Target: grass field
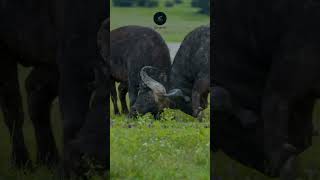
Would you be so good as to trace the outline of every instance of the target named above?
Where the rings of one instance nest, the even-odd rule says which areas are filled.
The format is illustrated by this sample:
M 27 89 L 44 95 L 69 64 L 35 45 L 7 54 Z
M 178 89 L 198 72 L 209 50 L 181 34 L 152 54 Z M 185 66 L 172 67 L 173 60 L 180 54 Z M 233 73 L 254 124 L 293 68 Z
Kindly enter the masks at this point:
M 198 120 L 177 110 L 167 109 L 162 114 L 160 120 L 154 120 L 153 115 L 147 114 L 136 119 L 128 119 L 125 115 L 117 116 L 113 114 L 113 105 L 111 102 L 111 117 L 112 121 L 111 134 L 111 179 L 146 179 L 159 180 L 161 179 L 206 180 L 210 179 L 210 167 L 209 152 L 210 136 L 209 107 L 204 111 L 204 121 L 200 123 Z
M 199 9 L 191 7 L 191 0 L 183 0 L 183 4 L 177 4 L 173 7 L 169 8 L 163 6 L 165 0 L 160 0 L 160 6 L 155 8 L 131 7 L 115 7 L 111 6 L 111 10 L 110 14 L 111 20 L 111 30 L 122 26 L 129 25 L 139 25 L 153 28 L 157 25 L 153 21 L 153 16 L 156 12 L 160 11 L 164 12 L 167 16 L 167 21 L 163 28 L 155 28 L 163 37 L 167 42 L 181 42 L 187 33 L 199 26 L 209 24 L 210 19 L 208 15 L 200 14 L 198 13 Z

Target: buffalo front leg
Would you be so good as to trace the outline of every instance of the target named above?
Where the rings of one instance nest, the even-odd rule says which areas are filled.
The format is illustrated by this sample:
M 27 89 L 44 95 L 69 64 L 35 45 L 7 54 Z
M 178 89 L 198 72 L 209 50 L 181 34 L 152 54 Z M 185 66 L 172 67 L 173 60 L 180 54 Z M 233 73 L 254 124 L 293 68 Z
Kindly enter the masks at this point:
M 120 114 L 118 107 L 117 100 L 118 97 L 117 96 L 116 85 L 114 80 L 111 81 L 110 89 L 110 93 L 111 97 L 114 107 L 114 114 L 116 114 L 116 115 Z
M 297 153 L 300 153 L 312 145 L 312 114 L 314 102 L 313 98 L 307 97 L 301 97 L 300 99 L 295 101 L 293 105 L 292 113 L 292 117 L 288 126 L 288 142 L 297 148 Z M 291 156 L 282 168 L 280 172 L 280 180 L 289 180 L 297 178 L 297 172 L 299 165 L 299 158 L 296 156 Z
M 194 84 L 192 92 L 192 104 L 193 116 L 195 117 L 199 117 L 200 113 L 205 107 L 202 107 L 207 105 L 203 102 L 208 100 L 206 99 L 209 91 L 209 81 L 205 79 L 198 79 Z
M 1 63 L 0 67 L 3 67 L 0 71 L 1 74 L 0 91 L 1 92 L 0 99 L 1 106 L 4 116 L 5 123 L 9 130 L 12 146 L 12 155 L 11 159 L 14 167 L 21 168 L 27 167 L 31 164 L 24 140 L 23 131 L 23 126 L 24 116 L 21 97 L 18 79 L 17 74 L 17 64 L 13 61 L 10 62 L 2 62 Z M 12 60 L 11 58 L 7 61 Z
M 57 97 L 58 85 L 58 72 L 56 67 L 35 67 L 29 75 L 26 81 L 26 85 L 28 105 L 28 109 L 30 118 L 33 123 L 38 151 L 37 152 L 37 160 L 39 164 L 46 165 L 50 167 L 54 165 L 58 162 L 58 153 L 52 130 L 50 119 L 50 112 L 53 100 Z
M 288 142 L 288 124 L 290 107 L 289 105 L 289 101 L 276 95 L 272 95 L 264 99 L 263 108 L 262 106 L 263 111 L 262 116 L 265 119 L 264 124 L 264 150 L 267 156 L 268 162 L 266 169 L 266 173 L 271 176 L 278 176 L 280 169 L 291 154 L 289 150 L 291 145 L 287 144 Z
M 95 90 L 89 112 L 86 117 L 86 121 L 75 139 L 71 142 L 67 153 L 71 153 L 67 157 L 69 162 L 77 162 L 75 163 L 71 163 L 72 169 L 79 170 L 86 172 L 90 170 L 98 174 L 101 173 L 107 169 L 109 169 L 109 152 L 110 152 L 108 147 L 109 143 L 109 124 L 110 126 L 109 111 L 105 111 L 109 108 L 109 79 L 107 75 L 98 70 L 99 75 L 101 80 Z
M 73 171 L 69 165 L 77 162 L 69 161 L 67 156 L 73 153 L 70 143 L 74 140 L 85 122 L 87 114 L 89 111 L 89 105 L 92 92 L 87 86 L 94 81 L 94 66 L 99 65 L 100 61 L 103 61 L 98 52 L 97 41 L 97 33 L 103 20 L 107 17 L 109 3 L 103 0 L 99 0 L 92 2 L 84 1 L 68 0 L 63 2 L 64 6 L 62 13 L 63 22 L 61 25 L 61 43 L 59 49 L 60 55 L 57 59 L 59 70 L 60 79 L 59 80 L 59 99 L 63 120 L 63 146 L 63 175 L 67 178 Z M 99 117 L 99 119 L 103 119 L 106 117 Z M 84 174 L 86 172 L 80 172 Z
M 137 114 L 137 112 L 134 106 L 135 103 L 137 98 L 138 90 L 138 85 L 133 84 L 135 83 L 130 83 L 130 76 L 129 78 L 128 88 L 130 103 L 130 112 L 128 116 L 131 117 L 135 117 Z
M 128 91 L 128 86 L 127 82 L 121 82 L 118 87 L 119 96 L 121 104 L 122 109 L 122 113 L 127 114 L 129 112 L 128 109 L 126 101 L 126 95 Z

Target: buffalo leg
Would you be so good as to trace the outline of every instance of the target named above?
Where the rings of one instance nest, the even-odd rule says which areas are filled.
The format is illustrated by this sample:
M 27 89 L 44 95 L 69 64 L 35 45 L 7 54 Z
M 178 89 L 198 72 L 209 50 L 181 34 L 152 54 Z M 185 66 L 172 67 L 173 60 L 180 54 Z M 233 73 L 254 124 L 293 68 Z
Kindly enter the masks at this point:
M 207 95 L 209 90 L 209 81 L 208 81 L 204 79 L 199 79 L 201 80 L 197 80 L 194 84 L 192 92 L 192 102 L 193 116 L 196 117 L 198 116 L 201 111 L 202 111 L 204 107 L 202 107 L 203 98 L 208 96 Z
M 129 92 L 130 106 L 131 107 L 135 104 L 138 92 L 138 87 L 133 86 L 129 84 L 128 91 Z
M 0 67 L 3 67 L 0 71 L 1 75 L 0 90 L 1 94 L 0 97 L 0 101 L 4 116 L 5 123 L 9 130 L 12 146 L 12 162 L 15 167 L 22 168 L 26 166 L 26 165 L 30 165 L 29 154 L 28 154 L 24 140 L 23 131 L 23 127 L 24 115 L 23 111 L 22 102 L 17 74 L 17 65 L 9 56 L 3 57 L 3 53 L 1 56 L 1 63 Z
M 114 107 L 114 114 L 119 115 L 117 114 L 121 114 L 119 112 L 117 100 L 118 99 L 117 94 L 115 81 L 111 81 L 110 93 L 111 97 Z
M 211 103 L 210 105 L 212 114 L 211 115 L 211 126 L 212 130 L 210 131 L 213 142 L 211 146 L 212 151 L 215 152 L 221 150 L 226 153 L 230 157 L 238 161 L 245 165 L 253 168 L 263 173 L 265 168 L 264 167 L 265 155 L 263 151 L 263 142 L 261 142 L 262 136 L 260 132 L 262 128 L 262 123 L 258 123 L 256 120 L 255 123 L 252 127 L 247 128 L 243 126 L 240 119 L 233 112 L 232 98 L 228 91 L 223 88 L 219 87 L 213 87 L 211 93 Z
M 315 110 L 314 114 L 313 125 L 313 135 L 315 136 L 319 136 L 320 134 L 319 124 L 320 122 L 320 110 L 319 112 L 320 106 L 320 102 L 318 99 L 315 104 L 314 110 Z
M 80 130 L 84 125 L 87 114 L 89 111 L 89 104 L 92 93 L 88 88 L 88 84 L 92 83 L 94 79 L 94 66 L 98 66 L 100 61 L 103 61 L 98 52 L 97 41 L 97 33 L 103 20 L 107 17 L 109 4 L 105 0 L 100 0 L 92 2 L 84 1 L 69 0 L 64 1 L 62 30 L 61 35 L 61 43 L 59 49 L 59 54 L 58 61 L 60 78 L 59 83 L 59 101 L 61 106 L 61 110 L 63 118 L 64 132 L 63 139 L 64 143 L 63 154 L 63 173 L 65 177 L 68 177 L 73 170 L 68 166 L 77 162 L 72 161 L 68 161 L 68 156 L 73 153 L 72 149 L 70 146 L 71 141 L 75 139 Z M 103 115 L 96 118 L 103 120 L 106 119 Z M 109 100 L 103 99 L 105 101 Z
M 267 158 L 266 173 L 272 176 L 278 176 L 281 168 L 288 159 L 292 155 L 296 154 L 296 148 L 289 143 L 288 139 L 289 131 L 288 127 L 289 123 L 288 122 L 291 117 L 289 112 L 292 112 L 292 102 L 285 98 L 276 95 L 272 95 L 274 96 L 269 96 L 268 100 L 264 100 L 263 111 L 262 117 L 269 120 L 264 122 L 264 141 L 265 145 L 264 147 Z
M 58 73 L 56 68 L 46 67 L 41 67 L 33 69 L 26 81 L 26 88 L 28 96 L 27 96 L 30 119 L 32 120 L 34 126 L 38 149 L 37 154 L 37 159 L 40 164 L 45 164 L 49 166 L 56 164 L 58 160 L 58 154 L 57 149 L 52 131 L 50 119 L 50 112 L 53 100 L 57 97 L 58 85 Z
M 65 161 L 69 163 L 68 167 L 75 170 L 76 176 L 81 176 L 81 172 L 79 170 L 86 172 L 89 170 L 93 170 L 98 173 L 107 169 L 109 169 L 109 147 L 108 149 L 109 141 L 109 126 L 110 122 L 109 117 L 109 111 L 105 111 L 109 108 L 109 87 L 109 76 L 105 74 L 98 70 L 97 76 L 99 76 L 97 85 L 94 93 L 89 111 L 86 117 L 86 121 L 77 135 L 75 139 L 70 142 L 69 147 L 66 152 L 69 155 L 65 157 Z M 96 165 L 97 166 L 92 166 L 93 161 Z
M 128 91 L 128 87 L 127 82 L 121 82 L 119 86 L 118 87 L 119 96 L 122 108 L 122 113 L 127 114 L 128 112 L 128 110 L 126 100 L 126 95 Z
M 213 126 L 211 137 L 214 140 L 212 145 L 213 151 L 221 150 L 233 159 L 238 161 L 244 165 L 251 167 L 263 173 L 264 171 L 264 162 L 265 158 L 264 153 L 262 147 L 261 137 L 256 134 L 256 130 L 253 128 L 244 128 L 236 117 L 228 113 L 220 111 L 215 109 L 213 104 L 212 114 L 213 114 Z
M 298 101 L 295 102 L 293 108 L 293 115 L 289 124 L 288 125 L 289 138 L 288 139 L 289 143 L 294 145 L 297 149 L 298 153 L 300 153 L 312 144 L 312 112 L 314 103 L 312 98 L 305 97 Z M 295 179 L 297 175 L 297 169 L 299 165 L 299 161 L 296 156 L 292 156 L 285 164 L 282 168 L 280 174 L 281 179 Z

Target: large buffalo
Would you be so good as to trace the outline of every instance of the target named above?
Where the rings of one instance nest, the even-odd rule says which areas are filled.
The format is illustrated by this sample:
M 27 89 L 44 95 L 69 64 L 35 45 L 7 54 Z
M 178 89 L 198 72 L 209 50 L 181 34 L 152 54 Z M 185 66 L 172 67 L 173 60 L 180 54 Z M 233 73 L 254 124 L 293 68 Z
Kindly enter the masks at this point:
M 165 72 L 151 66 L 142 68 L 140 74 L 143 81 L 140 86 L 138 98 L 133 107 L 138 112 L 142 114 L 147 112 L 158 113 L 166 107 L 179 109 L 186 113 L 196 117 L 207 105 L 207 97 L 209 92 L 210 76 L 210 26 L 202 26 L 197 28 L 188 34 L 183 41 L 180 48 L 177 53 L 173 62 L 170 72 L 170 78 L 161 78 L 160 74 Z
M 214 4 L 214 20 L 216 36 L 214 36 L 214 63 L 212 64 L 214 93 L 213 94 L 213 115 L 214 125 L 212 130 L 214 147 L 221 149 L 233 158 L 270 176 L 278 176 L 283 168 L 298 154 L 311 145 L 312 129 L 312 112 L 315 99 L 319 97 L 320 71 L 319 51 L 320 39 L 318 32 L 320 28 L 320 24 L 317 20 L 320 16 L 320 8 L 319 3 L 307 0 L 295 1 L 275 1 L 263 1 L 248 0 L 244 1 L 234 0 L 230 2 L 216 0 Z
M 111 96 L 114 106 L 115 113 L 119 112 L 117 105 L 117 97 L 115 81 L 121 82 L 119 86 L 120 99 L 123 111 L 126 112 L 127 108 L 126 101 L 126 93 L 129 92 L 130 106 L 135 104 L 138 95 L 139 85 L 141 81 L 139 74 L 142 67 L 147 66 L 151 66 L 156 67 L 163 71 L 165 76 L 167 76 L 170 70 L 170 66 L 171 64 L 169 50 L 165 42 L 162 38 L 159 33 L 150 28 L 138 26 L 126 26 L 115 29 L 110 32 L 110 51 L 112 53 L 108 57 L 105 52 L 107 50 L 106 46 L 109 42 L 106 40 L 109 36 L 106 32 L 104 26 L 110 22 L 104 22 L 104 24 L 100 30 L 99 36 L 101 37 L 100 40 L 101 53 L 110 68 L 111 79 Z M 131 107 L 131 115 L 133 115 L 135 111 L 134 107 Z
M 10 131 L 13 146 L 12 151 L 14 163 L 20 167 L 29 163 L 29 156 L 24 143 L 24 139 L 22 131 L 23 115 L 17 75 L 17 64 L 21 64 L 34 67 L 27 80 L 28 102 L 30 115 L 35 128 L 38 152 L 37 156 L 39 161 L 50 165 L 56 162 L 58 158 L 56 147 L 53 137 L 49 119 L 51 102 L 58 94 L 58 86 L 63 122 L 63 152 L 68 154 L 63 154 L 65 164 L 73 164 L 70 162 L 66 162 L 73 153 L 71 146 L 72 142 L 76 141 L 87 146 L 98 141 L 87 140 L 103 135 L 106 141 L 99 140 L 100 148 L 107 150 L 107 111 L 97 112 L 97 118 L 104 123 L 100 124 L 86 122 L 87 117 L 92 89 L 88 87 L 95 78 L 94 69 L 101 69 L 102 58 L 99 54 L 97 46 L 97 33 L 102 21 L 108 16 L 108 1 L 100 0 L 94 2 L 69 0 L 29 1 L 12 1 L 0 0 L 0 32 L 1 80 L 0 84 L 1 96 L 1 103 L 5 116 L 5 121 Z M 83 130 L 87 124 L 96 127 L 94 131 Z M 100 94 L 104 104 L 109 100 Z M 94 144 L 90 151 L 98 147 Z M 106 164 L 106 159 L 102 161 Z M 88 138 L 79 138 L 85 136 Z

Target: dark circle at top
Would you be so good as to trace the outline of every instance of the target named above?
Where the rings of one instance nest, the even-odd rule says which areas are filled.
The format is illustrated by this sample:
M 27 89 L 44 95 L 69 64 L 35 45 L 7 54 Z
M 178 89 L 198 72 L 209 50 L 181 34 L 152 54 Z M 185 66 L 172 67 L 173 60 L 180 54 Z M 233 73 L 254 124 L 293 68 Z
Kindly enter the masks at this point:
M 155 23 L 158 25 L 162 25 L 166 23 L 167 18 L 165 14 L 166 13 L 160 12 L 156 12 L 158 13 L 155 13 L 153 18 Z

